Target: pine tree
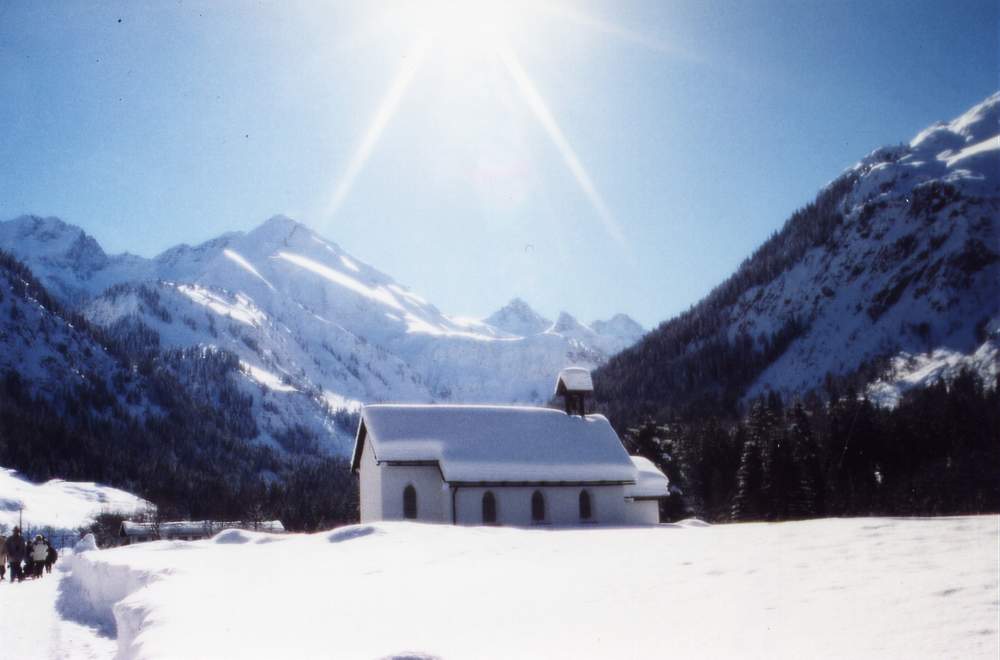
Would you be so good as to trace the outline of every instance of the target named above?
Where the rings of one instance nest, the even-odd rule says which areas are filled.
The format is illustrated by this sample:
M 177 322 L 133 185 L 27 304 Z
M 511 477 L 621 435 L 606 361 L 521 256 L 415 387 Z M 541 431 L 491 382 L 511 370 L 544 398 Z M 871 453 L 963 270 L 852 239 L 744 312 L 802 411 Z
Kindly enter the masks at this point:
M 740 466 L 737 472 L 736 492 L 732 509 L 732 520 L 756 520 L 761 518 L 763 509 L 762 494 L 763 469 L 762 465 L 761 450 L 757 440 L 748 433 L 743 427 L 739 426 L 736 433 L 738 439 L 742 439 L 742 449 Z
M 769 459 L 765 465 L 765 492 L 767 496 L 766 507 L 767 518 L 771 520 L 783 520 L 792 516 L 792 504 L 798 484 L 798 477 L 793 455 L 793 448 L 787 432 L 780 427 L 774 427 L 770 430 L 769 453 Z
M 792 458 L 795 470 L 795 478 L 789 504 L 789 516 L 796 518 L 806 518 L 815 517 L 822 514 L 821 499 L 822 494 L 821 473 L 817 448 L 807 413 L 801 403 L 796 403 L 788 415 L 789 420 L 787 436 L 788 442 L 791 446 Z
M 782 470 L 786 469 L 784 465 L 790 458 L 785 456 L 784 449 L 781 444 L 780 432 L 781 398 L 772 392 L 766 398 L 758 399 L 752 407 L 747 423 L 748 438 L 755 444 L 759 456 L 761 469 L 760 484 L 760 501 L 756 515 L 764 519 L 774 519 L 778 514 L 781 507 L 782 491 L 783 486 L 780 480 Z

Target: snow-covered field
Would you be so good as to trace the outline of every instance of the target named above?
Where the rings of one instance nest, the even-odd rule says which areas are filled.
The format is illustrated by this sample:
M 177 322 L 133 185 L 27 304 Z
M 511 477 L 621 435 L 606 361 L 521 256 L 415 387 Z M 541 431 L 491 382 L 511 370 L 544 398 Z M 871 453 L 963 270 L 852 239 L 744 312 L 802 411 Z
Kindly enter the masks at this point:
M 998 516 L 919 519 L 833 519 L 787 523 L 704 526 L 695 522 L 651 528 L 530 529 L 456 527 L 399 523 L 357 526 L 311 535 L 274 536 L 231 530 L 205 542 L 160 542 L 80 554 L 64 562 L 70 570 L 62 585 L 62 613 L 117 636 L 118 658 L 249 657 L 344 658 L 423 657 L 467 658 L 914 657 L 997 658 L 1000 650 L 998 627 Z M 0 616 L 0 639 L 21 614 Z
M 95 516 L 103 512 L 131 513 L 153 508 L 150 503 L 126 491 L 90 482 L 71 482 L 55 479 L 42 484 L 35 484 L 19 476 L 15 470 L 0 467 L 0 532 L 5 526 L 9 532 L 22 518 L 25 529 L 41 531 L 49 528 L 56 533 L 75 533 L 79 527 L 88 525 L 93 522 Z

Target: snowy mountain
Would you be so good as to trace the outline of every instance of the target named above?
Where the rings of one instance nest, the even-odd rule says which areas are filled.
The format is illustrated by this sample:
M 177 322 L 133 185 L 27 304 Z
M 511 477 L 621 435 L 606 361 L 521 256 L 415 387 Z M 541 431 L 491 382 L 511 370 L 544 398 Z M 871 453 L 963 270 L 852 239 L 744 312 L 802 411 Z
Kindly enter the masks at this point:
M 519 298 L 513 298 L 508 304 L 485 319 L 485 323 L 502 331 L 515 336 L 523 336 L 537 334 L 545 331 L 552 325 L 551 321 L 543 317 L 530 307 L 526 302 Z
M 347 424 L 338 426 L 335 419 L 366 401 L 543 402 L 549 398 L 554 375 L 567 364 L 594 368 L 642 334 L 639 325 L 620 314 L 597 330 L 583 326 L 564 313 L 554 325 L 518 299 L 484 321 L 452 318 L 413 292 L 295 221 L 278 215 L 250 232 L 231 232 L 197 246 L 179 245 L 150 260 L 130 255 L 109 256 L 83 231 L 54 218 L 23 217 L 0 224 L 0 246 L 25 262 L 63 303 L 77 310 L 118 341 L 131 345 L 151 342 L 161 349 L 215 347 L 236 355 L 246 379 L 262 441 L 271 443 L 291 429 L 304 429 L 318 437 L 333 438 L 329 448 L 344 453 L 353 438 Z
M 1000 233 L 1000 96 L 999 92 L 951 122 L 941 122 L 921 132 L 908 144 L 875 150 L 823 189 L 813 203 L 798 211 L 727 280 L 690 311 L 661 325 L 636 345 L 611 360 L 594 381 L 601 397 L 624 418 L 717 402 L 726 407 L 773 389 L 785 395 L 801 394 L 825 384 L 829 377 L 859 379 L 878 400 L 891 405 L 901 391 L 968 364 L 988 379 L 995 378 L 1000 331 Z
M 598 320 L 591 323 L 590 328 L 600 336 L 618 342 L 621 348 L 609 352 L 616 353 L 636 343 L 645 333 L 645 329 L 630 317 L 624 314 L 617 314 L 607 321 Z
M 644 330 L 638 323 L 625 314 L 617 314 L 607 321 L 597 319 L 587 327 L 566 311 L 561 312 L 554 323 L 538 313 L 520 298 L 515 298 L 506 305 L 483 320 L 484 324 L 515 337 L 528 337 L 544 333 L 576 341 L 579 345 L 593 349 L 610 356 L 632 345 L 642 337 Z
M 0 371 L 17 373 L 17 382 L 30 383 L 34 395 L 51 399 L 63 391 L 93 386 L 122 375 L 117 362 L 92 335 L 74 323 L 74 319 L 35 281 L 29 271 L 6 255 L 0 255 Z
M 10 252 L 29 265 L 34 275 L 42 281 L 52 294 L 71 305 L 87 300 L 94 293 L 126 278 L 144 279 L 152 273 L 147 261 L 129 254 L 108 257 L 95 239 L 79 228 L 65 223 L 56 218 L 42 218 L 28 216 L 9 222 L 0 222 L 0 248 Z
M 128 317 L 104 329 L 64 307 L 35 278 L 28 268 L 0 250 L 0 465 L 7 465 L 38 481 L 59 477 L 109 483 L 188 511 L 223 513 L 260 479 L 274 480 L 324 461 L 317 436 L 308 427 L 286 426 L 261 430 L 270 408 L 235 356 L 216 347 L 198 346 L 179 350 L 161 346 L 157 333 Z M 163 313 L 151 291 L 143 291 L 143 303 Z M 346 421 L 335 416 L 331 425 L 344 427 Z

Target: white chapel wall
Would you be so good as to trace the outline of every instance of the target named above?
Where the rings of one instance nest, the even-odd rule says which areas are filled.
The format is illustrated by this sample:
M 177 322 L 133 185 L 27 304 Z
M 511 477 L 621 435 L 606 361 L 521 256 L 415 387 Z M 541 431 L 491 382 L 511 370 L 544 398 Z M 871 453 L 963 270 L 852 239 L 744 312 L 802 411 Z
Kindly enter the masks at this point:
M 382 520 L 382 496 L 381 473 L 379 466 L 375 462 L 370 440 L 364 444 L 359 468 L 360 514 L 360 521 L 363 523 Z
M 638 501 L 626 501 L 626 520 L 628 524 L 643 525 L 654 525 L 659 523 L 659 502 L 656 500 L 642 500 Z
M 531 503 L 532 495 L 537 490 L 542 491 L 546 505 L 546 523 L 551 525 L 606 524 L 628 524 L 623 486 L 597 486 L 585 487 L 547 486 L 543 487 L 504 487 L 494 488 L 474 487 L 460 488 L 455 498 L 458 524 L 482 525 L 482 499 L 485 492 L 489 490 L 495 495 L 497 507 L 497 524 L 519 526 L 538 525 L 532 520 Z M 579 495 L 581 490 L 587 490 L 590 495 L 592 515 L 590 521 L 581 521 L 579 514 Z
M 381 503 L 383 520 L 403 520 L 403 493 L 406 486 L 412 483 L 417 493 L 417 520 L 431 522 L 451 522 L 450 495 L 441 478 L 440 472 L 436 466 L 393 466 L 381 465 L 380 469 L 381 475 Z

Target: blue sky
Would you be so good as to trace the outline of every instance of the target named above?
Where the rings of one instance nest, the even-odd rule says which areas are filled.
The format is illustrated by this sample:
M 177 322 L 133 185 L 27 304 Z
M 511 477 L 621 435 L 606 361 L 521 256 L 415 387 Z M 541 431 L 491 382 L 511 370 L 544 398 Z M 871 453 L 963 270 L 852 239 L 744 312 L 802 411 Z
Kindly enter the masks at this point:
M 248 230 L 278 212 L 296 218 L 454 314 L 486 315 L 517 294 L 550 316 L 565 308 L 585 322 L 623 310 L 649 327 L 689 307 L 733 271 L 748 254 L 839 172 L 879 145 L 906 141 L 932 121 L 952 118 L 998 89 L 1000 13 L 997 2 L 586 2 L 500 14 L 497 5 L 484 4 L 485 15 L 445 6 L 419 12 L 399 3 L 187 2 L 138 3 L 0 3 L 0 218 L 54 214 L 91 232 L 109 252 L 131 251 L 149 257 L 178 242 L 196 243 L 230 230 Z

